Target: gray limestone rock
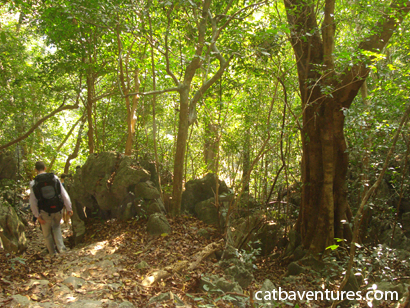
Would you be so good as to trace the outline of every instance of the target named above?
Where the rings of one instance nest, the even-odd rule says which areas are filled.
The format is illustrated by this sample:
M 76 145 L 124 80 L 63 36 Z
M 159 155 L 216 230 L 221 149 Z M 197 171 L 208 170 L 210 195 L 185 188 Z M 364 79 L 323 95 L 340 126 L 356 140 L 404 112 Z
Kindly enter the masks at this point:
M 12 298 L 13 299 L 10 303 L 10 307 L 18 307 L 27 308 L 31 305 L 32 301 L 25 296 L 24 296 L 17 294 L 18 295 L 13 295 Z
M 239 254 L 237 249 L 234 247 L 230 245 L 227 245 L 225 250 L 223 251 L 222 258 L 223 260 L 227 260 L 235 258 L 237 258 Z
M 248 249 L 248 244 L 252 241 L 252 248 L 260 248 L 262 254 L 269 254 L 277 244 L 282 235 L 280 228 L 275 224 L 268 224 L 263 218 L 265 214 L 263 211 L 255 211 L 248 217 L 244 218 L 244 217 L 231 221 L 230 228 L 228 228 L 228 238 L 232 239 L 232 243 L 234 247 L 242 249 Z M 257 230 L 256 232 L 252 232 L 252 230 Z
M 296 276 L 300 274 L 305 272 L 305 269 L 301 266 L 296 263 L 297 262 L 293 262 L 288 265 L 288 270 L 286 276 Z
M 139 165 L 139 163 L 131 158 L 115 152 L 104 152 L 96 154 L 91 154 L 83 166 L 77 169 L 76 173 L 70 178 L 66 179 L 66 187 L 72 201 L 74 214 L 72 218 L 73 231 L 76 244 L 80 243 L 84 237 L 86 217 L 98 216 L 104 219 L 117 218 L 123 220 L 127 220 L 137 216 L 144 216 L 148 217 L 152 214 L 157 213 L 166 213 L 164 205 L 160 199 L 160 194 L 154 183 L 150 181 L 151 177 L 150 173 Z
M 73 302 L 67 305 L 67 307 L 74 308 L 99 308 L 104 307 L 104 303 L 100 301 L 94 300 L 78 300 L 80 301 Z
M 238 283 L 234 281 L 229 281 L 225 278 L 223 277 L 219 277 L 215 275 L 205 275 L 207 276 L 202 276 L 199 284 L 199 288 L 203 291 L 208 292 L 223 293 L 230 292 L 239 293 L 243 293 L 242 289 Z
M 396 228 L 396 231 L 392 242 L 392 238 L 393 231 L 392 229 L 388 229 L 384 231 L 381 235 L 380 240 L 383 243 L 390 246 L 391 242 L 392 243 L 391 247 L 393 248 L 405 250 L 410 251 L 410 239 L 406 237 L 402 229 Z
M 67 286 L 71 286 L 75 289 L 81 288 L 86 282 L 84 279 L 76 277 L 71 276 L 67 278 L 62 282 Z
M 127 301 L 123 301 L 125 302 L 120 303 L 119 308 L 135 308 L 135 306 L 131 303 Z
M 171 231 L 171 228 L 164 214 L 157 213 L 150 216 L 147 225 L 147 230 L 150 235 L 160 235 L 164 233 L 168 233 L 168 235 Z
M 138 264 L 137 264 L 136 268 L 139 269 L 144 269 L 149 267 L 148 263 L 144 261 L 142 261 Z
M 1 245 L 6 251 L 11 252 L 21 252 L 27 249 L 27 241 L 24 230 L 25 230 L 25 226 L 17 214 L 13 207 L 12 207 L 6 203 L 2 203 L 0 200 L 0 241 Z
M 166 214 L 166 210 L 162 201 L 160 200 L 162 199 L 157 199 L 155 200 L 149 200 L 145 205 L 145 212 L 147 216 L 149 216 L 153 214 L 158 213 Z
M 145 199 L 151 200 L 160 198 L 160 194 L 158 190 L 155 186 L 153 182 L 149 181 L 145 181 L 147 182 L 140 182 L 135 185 L 135 196 L 140 198 Z
M 216 175 L 212 173 L 208 173 L 204 178 L 192 180 L 188 181 L 185 185 L 185 190 L 182 195 L 181 207 L 183 211 L 187 211 L 192 214 L 194 214 L 195 205 L 200 202 L 207 200 L 215 196 L 216 188 Z M 219 186 L 218 190 L 219 194 L 223 194 L 230 192 L 227 186 L 224 181 L 219 181 Z
M 209 225 L 211 225 L 218 226 L 220 222 L 217 208 L 215 206 L 215 198 L 211 198 L 200 202 L 195 205 L 195 213 L 198 218 L 205 223 Z
M 202 228 L 197 231 L 197 235 L 198 235 L 206 239 L 209 239 L 210 237 L 210 235 L 207 229 L 203 228 Z
M 299 264 L 300 264 L 306 267 L 310 267 L 313 270 L 317 272 L 321 272 L 325 267 L 325 263 L 313 257 L 312 255 L 308 254 L 309 255 L 305 255 L 300 261 L 299 259 Z
M 185 306 L 185 303 L 176 295 L 171 292 L 165 292 L 167 293 L 162 293 L 156 296 L 151 298 L 148 303 L 148 304 L 159 303 L 166 301 L 172 300 L 172 301 L 177 307 L 181 306 Z
M 252 274 L 244 265 L 244 264 L 238 262 L 238 263 L 235 264 L 225 269 L 225 274 L 230 276 L 243 288 L 247 288 L 252 282 L 254 278 Z

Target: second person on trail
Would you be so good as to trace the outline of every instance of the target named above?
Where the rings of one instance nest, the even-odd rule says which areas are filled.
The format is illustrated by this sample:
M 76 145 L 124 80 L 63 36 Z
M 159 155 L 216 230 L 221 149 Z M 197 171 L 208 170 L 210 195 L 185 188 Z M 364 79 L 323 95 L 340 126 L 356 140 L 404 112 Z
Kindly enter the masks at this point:
M 62 211 L 65 206 L 67 212 L 70 216 L 73 215 L 71 201 L 67 192 L 57 177 L 52 173 L 46 173 L 46 168 L 44 163 L 40 161 L 35 164 L 35 171 L 38 173 L 34 180 L 30 182 L 30 206 L 34 216 L 37 218 L 41 225 L 41 227 L 49 254 L 53 255 L 57 252 L 55 248 L 61 253 L 67 250 L 63 241 L 60 223 L 62 216 Z

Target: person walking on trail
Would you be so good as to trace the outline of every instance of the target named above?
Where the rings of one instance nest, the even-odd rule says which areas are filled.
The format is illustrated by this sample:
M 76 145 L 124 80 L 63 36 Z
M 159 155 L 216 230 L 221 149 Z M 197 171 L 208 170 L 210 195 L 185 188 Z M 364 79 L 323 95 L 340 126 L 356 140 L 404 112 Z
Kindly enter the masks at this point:
M 30 182 L 30 192 L 29 203 L 34 216 L 39 220 L 44 237 L 46 246 L 50 255 L 57 254 L 56 247 L 59 253 L 61 253 L 67 250 L 63 241 L 60 223 L 62 216 L 62 210 L 65 207 L 69 216 L 73 215 L 71 201 L 67 192 L 57 177 L 52 173 L 46 173 L 46 167 L 44 162 L 40 161 L 35 164 L 35 171 L 38 173 L 34 180 Z

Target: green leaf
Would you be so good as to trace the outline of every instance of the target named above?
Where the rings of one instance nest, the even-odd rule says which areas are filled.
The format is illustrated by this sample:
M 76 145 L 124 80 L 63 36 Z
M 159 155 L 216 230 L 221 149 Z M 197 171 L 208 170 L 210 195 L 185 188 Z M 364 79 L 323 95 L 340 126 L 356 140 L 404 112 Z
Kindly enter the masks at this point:
M 6 35 L 5 32 L 1 32 L 0 35 L 2 43 L 5 44 L 7 43 Z

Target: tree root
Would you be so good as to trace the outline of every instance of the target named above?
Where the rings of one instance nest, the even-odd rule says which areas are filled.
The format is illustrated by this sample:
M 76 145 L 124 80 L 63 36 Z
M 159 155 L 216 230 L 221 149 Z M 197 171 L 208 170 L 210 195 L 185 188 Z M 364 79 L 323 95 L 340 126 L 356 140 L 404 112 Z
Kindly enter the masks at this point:
M 187 261 L 177 262 L 171 265 L 159 270 L 153 272 L 143 280 L 141 284 L 146 287 L 151 286 L 159 281 L 168 277 L 175 273 L 180 273 L 184 271 L 191 271 L 197 268 L 203 260 L 213 253 L 222 249 L 224 242 L 222 238 L 221 240 L 212 243 L 206 246 L 202 251 L 198 252 L 194 255 L 194 260 L 190 263 Z

